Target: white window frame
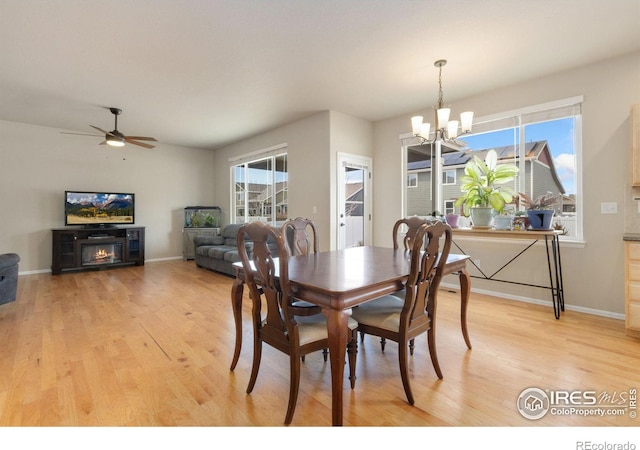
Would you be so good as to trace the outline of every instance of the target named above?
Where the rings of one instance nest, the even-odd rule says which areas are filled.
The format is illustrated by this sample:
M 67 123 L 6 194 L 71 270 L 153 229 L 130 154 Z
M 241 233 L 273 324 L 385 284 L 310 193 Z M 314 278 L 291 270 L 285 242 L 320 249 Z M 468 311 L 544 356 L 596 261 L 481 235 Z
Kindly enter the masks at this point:
M 230 223 L 247 223 L 251 221 L 251 217 L 257 217 L 251 215 L 248 200 L 248 191 L 247 187 L 249 179 L 247 172 L 247 166 L 268 159 L 272 159 L 272 171 L 275 172 L 276 166 L 275 162 L 276 158 L 283 156 L 287 157 L 287 151 L 288 145 L 286 143 L 238 156 L 229 158 L 230 168 Z M 236 213 L 239 199 L 236 191 L 235 174 L 235 169 L 241 165 L 245 165 L 245 174 L 244 178 L 245 182 L 244 196 L 242 208 L 244 222 L 237 222 L 238 217 Z M 270 218 L 267 222 L 273 225 L 279 225 L 277 218 L 278 208 L 274 201 L 270 209 Z M 273 198 L 276 199 L 277 195 L 277 181 L 274 175 L 271 180 L 271 190 Z M 283 205 L 284 210 L 288 209 L 288 203 Z M 288 167 L 287 169 L 287 190 L 288 188 Z

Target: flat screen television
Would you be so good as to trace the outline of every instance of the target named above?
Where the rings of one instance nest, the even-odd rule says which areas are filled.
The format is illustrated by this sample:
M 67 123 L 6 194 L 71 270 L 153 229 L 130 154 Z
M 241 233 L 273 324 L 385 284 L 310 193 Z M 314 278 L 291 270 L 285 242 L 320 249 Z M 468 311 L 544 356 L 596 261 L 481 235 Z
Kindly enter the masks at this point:
M 64 207 L 65 225 L 80 225 L 87 228 L 95 227 L 100 228 L 113 227 L 119 225 L 129 225 L 135 223 L 135 195 L 131 193 L 97 192 L 69 191 L 65 191 L 65 200 Z

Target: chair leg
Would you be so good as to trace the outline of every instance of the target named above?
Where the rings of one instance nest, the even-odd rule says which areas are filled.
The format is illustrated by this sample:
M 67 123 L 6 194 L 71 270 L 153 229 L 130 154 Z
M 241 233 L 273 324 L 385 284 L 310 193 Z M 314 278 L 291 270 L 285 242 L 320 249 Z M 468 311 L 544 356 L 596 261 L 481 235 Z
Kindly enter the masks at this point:
M 435 337 L 435 325 L 432 321 L 432 327 L 427 331 L 428 341 L 428 346 L 431 359 L 433 365 L 436 373 L 439 379 L 443 379 L 443 375 L 439 363 L 437 355 Z
M 382 352 L 384 352 L 386 343 L 386 340 L 383 336 L 380 341 L 381 349 Z
M 401 377 L 407 400 L 410 405 L 414 405 L 414 399 L 411 388 L 409 379 L 408 368 L 408 346 L 406 340 L 403 345 L 399 343 L 398 347 L 399 361 L 399 366 Z
M 351 389 L 355 389 L 356 373 L 356 366 L 357 344 L 357 331 L 353 331 L 348 343 L 347 348 L 349 368 L 349 377 Z
M 411 339 L 409 342 L 409 347 L 410 355 L 413 356 L 414 354 L 415 343 L 415 339 Z
M 327 362 L 328 358 L 328 349 L 326 348 L 322 350 L 323 358 L 325 363 Z
M 285 419 L 285 424 L 289 425 L 292 421 L 296 406 L 299 389 L 300 377 L 300 364 L 301 358 L 297 355 L 292 354 L 290 358 L 290 386 L 289 399 L 287 411 Z
M 468 273 L 466 269 L 462 269 L 459 273 L 460 290 L 461 298 L 461 323 L 462 333 L 466 344 L 468 349 L 472 349 L 467 327 L 467 312 L 468 302 L 470 294 L 470 278 Z
M 261 339 L 256 337 L 254 340 L 254 352 L 252 369 L 249 382 L 246 393 L 249 394 L 251 393 L 255 385 L 257 378 L 261 360 L 262 344 Z
M 235 343 L 234 352 L 230 369 L 232 371 L 235 369 L 240 355 L 242 344 L 242 303 L 244 287 L 243 280 L 236 278 L 232 286 L 231 298 L 232 300 L 232 309 L 235 326 Z

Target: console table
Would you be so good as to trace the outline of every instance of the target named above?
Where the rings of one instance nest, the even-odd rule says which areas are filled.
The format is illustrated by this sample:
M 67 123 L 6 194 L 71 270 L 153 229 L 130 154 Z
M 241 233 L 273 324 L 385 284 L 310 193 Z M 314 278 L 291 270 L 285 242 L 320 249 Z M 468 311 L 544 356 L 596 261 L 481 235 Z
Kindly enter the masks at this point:
M 482 239 L 515 239 L 529 241 L 523 249 L 504 264 L 497 270 L 491 274 L 487 274 L 476 265 L 472 259 L 469 260 L 481 275 L 470 275 L 471 277 L 500 282 L 550 289 L 555 318 L 559 319 L 561 311 L 564 311 L 564 296 L 560 247 L 560 231 L 550 230 L 534 230 L 518 231 L 487 229 L 458 228 L 452 230 L 454 239 L 452 243 L 463 253 L 467 254 L 455 240 L 456 236 L 472 237 Z M 512 263 L 541 239 L 545 243 L 549 281 L 549 285 L 547 286 L 495 278 L 501 271 Z
M 65 271 L 86 270 L 125 265 L 144 265 L 145 233 L 145 227 L 116 227 L 112 228 L 78 229 L 52 229 L 52 263 L 51 270 L 53 275 L 58 275 Z

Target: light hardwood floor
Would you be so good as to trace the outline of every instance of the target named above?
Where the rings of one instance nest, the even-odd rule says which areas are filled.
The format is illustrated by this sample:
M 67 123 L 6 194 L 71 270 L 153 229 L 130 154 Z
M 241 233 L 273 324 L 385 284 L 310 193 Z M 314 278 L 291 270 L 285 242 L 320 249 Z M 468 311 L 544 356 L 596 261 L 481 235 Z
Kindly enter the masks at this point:
M 251 396 L 245 393 L 251 366 L 251 340 L 248 297 L 244 309 L 244 346 L 237 369 L 230 371 L 234 332 L 230 303 L 232 278 L 196 267 L 193 261 L 176 260 L 149 263 L 144 266 L 59 275 L 39 274 L 19 277 L 18 301 L 0 306 L 0 426 L 282 426 L 288 397 L 288 357 L 266 345 L 257 384 Z M 491 297 L 472 293 L 469 309 L 469 326 L 473 349 L 467 350 L 460 331 L 458 293 L 443 289 L 439 294 L 437 334 L 439 359 L 445 379 L 437 379 L 429 358 L 425 336 L 420 337 L 410 366 L 416 406 L 407 405 L 399 374 L 396 343 L 389 342 L 383 354 L 376 338 L 367 336 L 359 346 L 356 389 L 351 391 L 345 382 L 344 425 L 354 426 L 638 426 L 638 419 L 631 418 L 628 410 L 624 416 L 547 415 L 538 421 L 527 420 L 518 413 L 515 402 L 524 388 L 535 387 L 546 390 L 594 391 L 614 396 L 640 387 L 640 340 L 626 337 L 622 321 L 567 311 L 556 321 L 550 308 Z M 302 368 L 300 393 L 292 426 L 327 426 L 331 424 L 330 369 L 320 353 L 307 356 Z

